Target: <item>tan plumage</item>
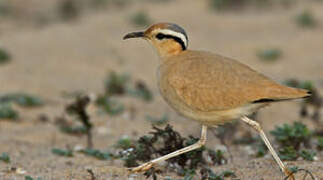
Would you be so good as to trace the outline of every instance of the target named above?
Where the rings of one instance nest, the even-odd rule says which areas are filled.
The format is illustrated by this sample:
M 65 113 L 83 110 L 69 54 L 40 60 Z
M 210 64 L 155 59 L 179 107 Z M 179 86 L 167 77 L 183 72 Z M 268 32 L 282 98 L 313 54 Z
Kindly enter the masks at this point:
M 305 90 L 291 88 L 281 85 L 258 73 L 247 66 L 232 59 L 206 52 L 196 51 L 183 51 L 182 53 L 170 58 L 161 65 L 160 69 L 161 73 L 160 78 L 165 79 L 168 83 L 162 84 L 160 85 L 167 86 L 162 88 L 171 88 L 176 91 L 177 96 L 186 104 L 192 108 L 202 111 L 210 111 L 225 110 L 240 107 L 258 100 L 267 99 L 277 100 L 299 98 L 308 96 L 308 92 Z
M 159 85 L 162 95 L 170 105 L 182 114 L 192 119 L 198 120 L 207 124 L 212 125 L 222 124 L 224 122 L 250 114 L 272 101 L 283 100 L 305 97 L 308 96 L 308 92 L 305 90 L 291 88 L 281 85 L 258 73 L 247 66 L 229 58 L 207 52 L 186 50 L 174 56 L 168 57 L 164 57 L 159 69 Z
M 271 102 L 306 97 L 310 95 L 306 90 L 292 88 L 278 84 L 247 66 L 235 60 L 208 52 L 201 51 L 187 50 L 188 39 L 184 30 L 176 24 L 166 23 L 160 23 L 150 27 L 144 32 L 136 32 L 127 34 L 124 39 L 139 37 L 143 38 L 149 41 L 156 49 L 160 58 L 160 65 L 158 69 L 158 84 L 161 93 L 165 100 L 178 112 L 184 116 L 202 123 L 202 131 L 200 141 L 195 144 L 151 161 L 133 169 L 135 171 L 147 170 L 155 163 L 178 155 L 200 147 L 205 143 L 206 137 L 207 126 L 215 126 L 235 119 L 240 118 L 258 131 L 276 161 L 284 172 L 289 175 L 289 171 L 281 161 L 275 152 L 258 123 L 249 119 L 246 116 L 269 104 Z

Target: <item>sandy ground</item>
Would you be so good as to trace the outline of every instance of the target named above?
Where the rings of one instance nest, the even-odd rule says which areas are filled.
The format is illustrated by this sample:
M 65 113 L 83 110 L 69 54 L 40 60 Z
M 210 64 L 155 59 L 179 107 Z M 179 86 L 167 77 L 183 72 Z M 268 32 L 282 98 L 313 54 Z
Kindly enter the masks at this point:
M 165 113 L 170 114 L 170 124 L 185 136 L 191 134 L 198 137 L 200 132 L 200 125 L 195 122 L 184 119 L 171 110 L 161 98 L 157 90 L 155 77 L 157 64 L 157 57 L 151 47 L 146 42 L 134 40 L 122 42 L 122 36 L 128 32 L 138 30 L 129 23 L 129 16 L 139 10 L 146 10 L 154 22 L 175 22 L 185 28 L 189 36 L 191 49 L 208 50 L 237 59 L 279 82 L 289 78 L 314 81 L 323 94 L 323 58 L 322 54 L 323 40 L 323 3 L 315 2 L 300 4 L 288 10 L 280 8 L 272 10 L 248 10 L 244 12 L 216 13 L 208 10 L 206 2 L 190 0 L 179 0 L 168 3 L 140 3 L 119 11 L 103 11 L 87 15 L 72 23 L 55 23 L 39 29 L 34 27 L 12 26 L 17 28 L 2 28 L 0 36 L 0 45 L 5 47 L 14 55 L 11 63 L 0 67 L 0 93 L 23 91 L 41 96 L 48 102 L 45 107 L 34 109 L 20 109 L 21 122 L 0 121 L 0 152 L 8 152 L 12 160 L 11 164 L 0 163 L 0 179 L 7 180 L 24 179 L 24 175 L 5 172 L 9 167 L 19 167 L 27 171 L 25 175 L 46 179 L 91 179 L 86 169 L 92 169 L 98 179 L 145 179 L 141 174 L 131 175 L 123 167 L 121 161 L 100 161 L 78 154 L 72 158 L 57 157 L 50 152 L 53 147 L 65 148 L 67 146 L 74 147 L 80 145 L 85 146 L 85 138 L 74 137 L 63 134 L 53 124 L 54 118 L 60 115 L 67 100 L 62 97 L 62 93 L 81 90 L 87 92 L 99 93 L 103 91 L 103 81 L 109 69 L 131 74 L 132 78 L 144 80 L 153 91 L 155 98 L 152 103 L 147 103 L 131 98 L 122 99 L 127 107 L 135 107 L 137 111 L 135 119 L 129 119 L 127 114 L 114 117 L 105 115 L 91 114 L 94 125 L 94 148 L 113 150 L 112 145 L 123 135 L 138 137 L 150 131 L 152 126 L 145 119 L 145 115 L 161 116 Z M 226 165 L 211 167 L 216 172 L 229 169 L 235 172 L 239 179 L 263 179 L 267 180 L 284 178 L 277 166 L 270 156 L 257 159 L 249 156 L 243 146 L 232 146 L 234 161 Z M 277 103 L 259 112 L 259 119 L 267 133 L 277 125 L 300 120 L 298 113 L 300 101 Z M 312 10 L 321 23 L 316 29 L 305 30 L 296 26 L 293 19 L 297 13 L 307 8 Z M 277 47 L 283 51 L 283 57 L 275 63 L 263 63 L 254 55 L 258 48 Z M 323 179 L 323 155 L 319 153 L 317 162 L 301 161 L 286 162 L 290 167 L 295 165 L 310 170 L 319 179 Z M 215 147 L 218 141 L 210 132 L 207 147 Z M 37 117 L 41 114 L 45 114 L 51 119 L 46 123 L 40 122 Z M 177 176 L 166 172 L 160 176 Z M 310 126 L 314 126 L 306 119 L 302 120 Z

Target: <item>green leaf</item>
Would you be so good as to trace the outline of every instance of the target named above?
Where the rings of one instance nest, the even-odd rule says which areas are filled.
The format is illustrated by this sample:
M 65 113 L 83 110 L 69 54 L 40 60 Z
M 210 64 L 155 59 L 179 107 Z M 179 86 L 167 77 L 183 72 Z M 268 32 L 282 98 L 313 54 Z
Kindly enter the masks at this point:
M 124 136 L 120 138 L 117 142 L 115 146 L 117 148 L 124 149 L 124 150 L 128 149 L 132 146 L 133 142 L 128 136 Z
M 136 83 L 136 86 L 134 90 L 130 89 L 132 88 L 127 88 L 127 93 L 133 96 L 138 97 L 148 102 L 153 100 L 153 96 L 152 93 L 147 87 L 144 83 L 139 81 L 139 82 Z
M 186 170 L 185 175 L 183 180 L 193 180 L 194 177 L 196 173 L 195 174 L 195 170 L 191 169 L 190 170 Z
M 44 104 L 43 100 L 35 96 L 29 95 L 31 94 L 21 93 L 9 93 L 11 94 L 7 94 L 0 97 L 0 103 L 7 103 L 12 102 L 16 103 L 21 106 L 28 107 L 36 107 L 41 106 Z
M 275 48 L 271 49 L 267 49 L 261 50 L 257 52 L 257 55 L 260 59 L 268 61 L 272 61 L 276 60 L 281 57 L 282 53 L 281 50 L 277 49 L 273 49 Z
M 14 110 L 10 104 L 8 103 L 0 103 L 0 119 L 17 119 L 19 116 L 18 112 Z
M 30 176 L 25 176 L 25 180 L 35 180 Z
M 5 152 L 1 154 L 0 159 L 2 161 L 6 163 L 10 163 L 10 156 L 6 153 Z
M 111 115 L 117 115 L 121 114 L 124 110 L 125 109 L 123 105 L 119 103 L 114 99 L 114 100 L 109 97 L 105 96 L 98 98 L 97 103 L 97 105 L 101 107 L 105 112 Z
M 52 153 L 59 156 L 72 157 L 73 157 L 73 151 L 71 150 L 66 150 L 55 148 L 53 148 L 52 151 Z
M 100 150 L 92 149 L 85 149 L 80 152 L 85 153 L 83 154 L 88 155 L 96 158 L 100 160 L 110 160 L 112 155 L 111 153 L 107 152 L 101 152 Z
M 270 132 L 273 136 L 274 135 L 276 141 L 277 141 L 283 146 L 292 146 L 295 150 L 299 149 L 300 145 L 303 144 L 307 143 L 310 137 L 311 137 L 311 133 L 307 126 L 300 122 L 294 122 L 292 126 L 285 124 L 282 126 L 277 126 L 274 130 Z
M 292 147 L 290 146 L 286 147 L 285 147 L 281 150 L 280 150 L 278 154 L 282 161 L 283 160 L 296 160 L 298 158 L 298 154 L 296 150 Z
M 317 25 L 317 21 L 314 17 L 314 16 L 311 11 L 307 10 L 304 10 L 304 11 L 300 13 L 300 14 L 296 16 L 296 19 L 295 17 L 297 23 L 300 27 L 311 28 L 315 27 Z
M 317 154 L 313 151 L 309 150 L 301 150 L 299 154 L 304 160 L 313 161 L 314 160 L 314 156 Z
M 151 24 L 151 20 L 148 15 L 145 11 L 139 11 L 135 13 L 135 15 L 134 13 L 130 19 L 131 23 L 136 26 L 142 27 L 143 26 L 149 26 L 147 25 Z
M 165 114 L 160 118 L 156 118 L 148 115 L 146 116 L 146 120 L 150 121 L 152 125 L 154 125 L 158 126 L 166 124 L 169 120 L 169 118 L 167 114 Z
M 322 151 L 323 149 L 323 137 L 318 137 L 318 145 L 317 143 L 318 150 Z
M 110 72 L 105 82 L 105 93 L 107 96 L 116 95 L 120 95 L 125 93 L 126 87 L 126 86 L 129 81 L 130 80 L 129 75 L 125 74 L 119 74 L 115 72 L 111 71 L 113 72 Z
M 0 64 L 5 63 L 11 60 L 11 56 L 5 49 L 1 48 L 0 49 Z M 0 10 L 1 12 L 1 7 Z

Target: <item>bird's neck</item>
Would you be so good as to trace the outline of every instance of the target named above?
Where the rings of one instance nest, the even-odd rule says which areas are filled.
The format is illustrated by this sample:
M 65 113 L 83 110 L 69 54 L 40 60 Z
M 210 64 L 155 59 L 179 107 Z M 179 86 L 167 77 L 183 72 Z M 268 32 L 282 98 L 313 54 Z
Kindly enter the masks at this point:
M 170 57 L 175 56 L 179 54 L 184 51 L 183 50 L 182 47 L 177 43 L 173 43 L 169 44 L 164 44 L 163 46 L 163 44 L 157 47 L 156 48 L 157 52 L 160 57 L 160 58 L 165 59 L 169 58 Z

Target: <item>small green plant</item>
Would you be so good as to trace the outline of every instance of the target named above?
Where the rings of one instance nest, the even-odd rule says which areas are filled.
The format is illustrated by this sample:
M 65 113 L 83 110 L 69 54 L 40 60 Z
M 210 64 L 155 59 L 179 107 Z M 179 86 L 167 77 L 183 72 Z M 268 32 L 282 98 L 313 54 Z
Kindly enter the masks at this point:
M 215 164 L 219 165 L 226 164 L 228 160 L 225 158 L 224 153 L 223 151 L 219 150 L 214 151 L 214 150 L 209 149 L 207 150 L 210 157 L 214 165 Z
M 140 98 L 148 102 L 152 100 L 153 98 L 152 94 L 151 92 L 143 82 L 139 81 L 138 81 L 135 86 L 135 89 L 133 90 L 129 88 L 128 89 L 128 94 L 139 97 Z
M 169 118 L 167 114 L 164 114 L 161 118 L 157 118 L 147 115 L 146 117 L 146 121 L 147 119 L 150 123 L 151 122 L 152 125 L 158 126 L 166 124 L 169 120 Z
M 99 9 L 107 7 L 109 2 L 109 0 L 92 0 L 91 2 L 92 6 L 96 8 L 101 8 Z
M 320 151 L 322 151 L 323 149 L 323 137 L 318 137 L 317 149 Z
M 87 146 L 88 148 L 92 148 L 93 146 L 92 133 L 92 129 L 93 125 L 90 120 L 90 118 L 87 112 L 86 113 L 86 108 L 89 104 L 91 100 L 89 96 L 80 96 L 76 98 L 75 102 L 74 102 L 66 107 L 65 110 L 69 115 L 74 116 L 77 118 L 75 119 L 82 123 L 83 128 L 79 127 L 76 129 L 84 131 L 85 130 L 87 137 Z M 67 130 L 66 127 L 70 127 L 68 126 L 61 126 L 61 130 L 63 128 L 65 128 L 65 131 Z M 68 129 L 71 130 L 75 130 L 75 128 L 73 129 Z
M 79 16 L 80 15 L 80 11 L 79 2 L 76 0 L 64 0 L 59 4 L 58 9 L 59 14 L 62 19 L 68 21 L 73 20 Z
M 5 63 L 11 60 L 11 56 L 5 49 L 1 48 L 0 49 L 0 64 Z M 1 12 L 1 8 L 0 6 L 0 10 Z
M 102 96 L 97 99 L 96 104 L 103 110 L 110 115 L 118 115 L 124 112 L 125 108 L 123 104 L 119 103 L 115 98 L 112 98 L 108 96 Z
M 179 133 L 173 130 L 171 126 L 167 125 L 164 129 L 153 127 L 154 131 L 150 132 L 150 136 L 142 136 L 136 141 L 129 140 L 129 138 L 119 140 L 116 147 L 123 150 L 119 152 L 119 157 L 123 160 L 126 167 L 131 167 L 138 166 L 142 162 L 146 162 L 154 158 L 165 155 L 180 149 L 196 143 L 198 139 L 191 136 L 187 138 L 183 138 Z M 199 167 L 203 167 L 207 161 L 203 155 L 204 154 L 210 157 L 211 160 L 214 164 L 218 164 L 218 160 L 222 165 L 225 160 L 225 158 L 222 152 L 217 152 L 208 150 L 204 147 L 188 152 L 179 156 L 174 157 L 166 161 L 170 164 L 178 164 L 178 172 L 184 172 L 180 174 L 185 176 L 185 169 L 194 171 Z M 152 174 L 153 172 L 149 173 Z
M 191 169 L 187 170 L 186 169 L 185 174 L 183 180 L 193 180 L 193 178 L 194 178 L 196 174 L 195 170 Z
M 314 161 L 314 158 L 316 154 L 314 151 L 308 150 L 301 150 L 299 153 L 299 154 L 304 160 L 313 161 Z
M 8 93 L 10 94 L 2 95 L 0 98 L 0 103 L 8 103 L 12 102 L 24 107 L 38 107 L 43 105 L 44 103 L 44 102 L 41 98 L 25 93 Z
M 201 180 L 225 180 L 223 179 L 229 177 L 233 178 L 236 177 L 235 173 L 232 171 L 227 170 L 222 172 L 218 174 L 214 173 L 211 169 L 207 168 L 202 168 L 200 172 L 201 176 Z
M 100 150 L 92 149 L 85 149 L 80 151 L 86 155 L 94 157 L 97 159 L 102 160 L 109 160 L 111 159 L 113 155 L 109 152 L 101 152 Z
M 60 156 L 69 157 L 73 157 L 73 151 L 68 149 L 64 150 L 65 149 L 53 148 L 52 151 L 53 154 Z
M 123 149 L 128 149 L 132 147 L 134 142 L 127 136 L 124 136 L 120 138 L 115 145 L 116 148 Z
M 217 10 L 223 10 L 234 9 L 244 7 L 247 3 L 248 0 L 209 0 L 209 4 L 212 9 Z
M 284 84 L 291 87 L 297 88 L 306 89 L 310 91 L 314 90 L 315 88 L 314 84 L 312 83 L 314 82 L 308 81 L 300 81 L 296 79 L 288 79 L 284 81 Z
M 314 16 L 311 11 L 307 10 L 304 10 L 304 11 L 300 13 L 300 14 L 296 16 L 296 19 L 295 17 L 297 23 L 300 27 L 311 28 L 316 26 L 317 25 L 317 21 L 314 17 Z
M 290 146 L 297 150 L 299 149 L 302 144 L 306 146 L 308 143 L 311 136 L 311 133 L 307 126 L 300 122 L 294 122 L 292 126 L 285 124 L 282 126 L 277 126 L 274 130 L 270 132 L 275 137 L 276 141 L 280 143 L 283 146 Z
M 80 136 L 87 133 L 87 128 L 83 126 L 76 126 L 72 127 L 74 126 L 65 125 L 61 125 L 60 128 L 61 131 L 67 134 L 76 135 L 76 136 Z
M 274 61 L 278 59 L 282 56 L 282 51 L 276 48 L 273 48 L 269 49 L 259 50 L 257 53 L 257 57 L 258 55 L 259 59 L 266 61 Z
M 296 160 L 299 156 L 297 151 L 291 146 L 284 146 L 286 147 L 282 147 L 284 148 L 278 151 L 280 152 L 278 154 L 282 161 L 283 160 Z
M 2 153 L 0 157 L 0 161 L 2 161 L 6 163 L 10 163 L 10 156 L 6 153 Z
M 25 180 L 41 180 L 43 179 L 39 177 L 35 179 L 30 176 L 25 176 Z
M 6 1 L 0 0 L 0 16 L 5 16 L 9 14 L 10 14 L 11 10 L 11 8 Z
M 144 11 L 139 11 L 137 12 L 131 16 L 130 20 L 133 25 L 141 27 L 144 26 L 146 26 L 152 23 L 150 22 L 152 21 L 149 17 L 147 13 Z
M 0 103 L 0 119 L 17 119 L 19 116 L 18 112 L 13 109 L 10 103 Z
M 119 74 L 113 71 L 111 71 L 108 76 L 105 82 L 105 95 L 107 96 L 118 95 L 122 95 L 126 93 L 127 85 L 130 80 L 130 79 L 129 75 L 125 74 Z
M 323 99 L 319 92 L 313 83 L 314 82 L 308 81 L 300 81 L 296 79 L 289 79 L 284 82 L 287 86 L 304 89 L 306 89 L 311 92 L 311 96 L 303 100 L 302 107 L 301 105 L 300 113 L 301 117 L 305 117 L 309 116 L 308 108 L 311 107 L 314 109 L 313 114 L 312 113 L 311 118 L 318 126 L 322 126 L 320 124 L 319 118 L 320 120 L 320 110 L 323 106 Z

